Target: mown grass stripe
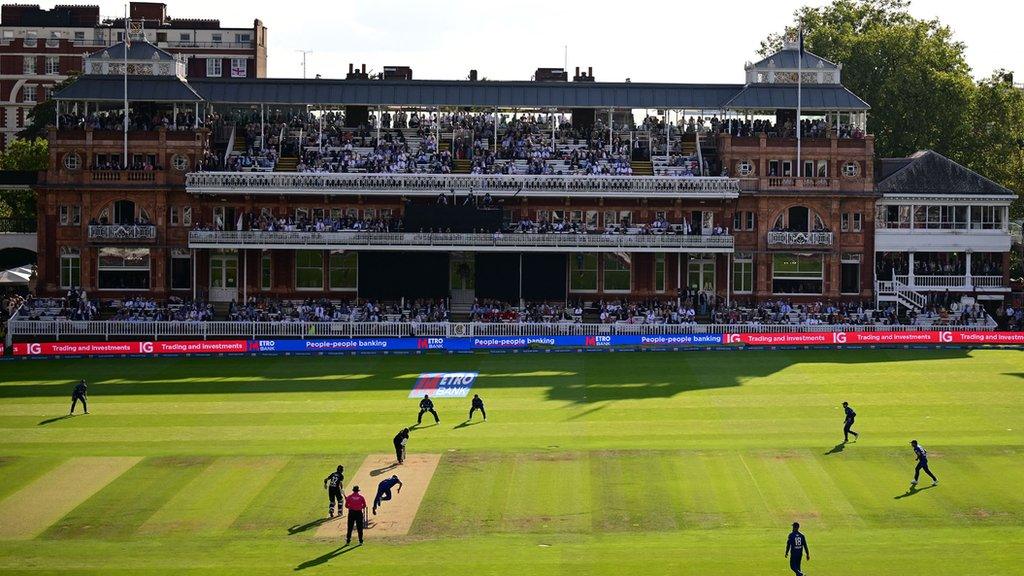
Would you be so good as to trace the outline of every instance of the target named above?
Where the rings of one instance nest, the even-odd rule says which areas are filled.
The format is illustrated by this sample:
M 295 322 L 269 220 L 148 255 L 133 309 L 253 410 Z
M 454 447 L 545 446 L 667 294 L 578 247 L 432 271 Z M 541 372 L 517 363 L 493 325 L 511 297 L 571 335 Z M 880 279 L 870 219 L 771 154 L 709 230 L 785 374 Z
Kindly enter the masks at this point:
M 65 461 L 23 488 L 0 501 L 0 539 L 29 539 L 38 535 L 55 522 L 140 461 L 140 457 L 77 457 Z

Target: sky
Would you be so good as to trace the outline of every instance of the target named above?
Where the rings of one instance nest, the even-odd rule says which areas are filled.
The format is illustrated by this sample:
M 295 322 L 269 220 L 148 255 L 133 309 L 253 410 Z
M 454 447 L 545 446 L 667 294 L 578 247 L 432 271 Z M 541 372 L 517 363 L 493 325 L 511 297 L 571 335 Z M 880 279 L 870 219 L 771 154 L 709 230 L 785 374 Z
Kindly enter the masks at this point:
M 610 2 L 603 0 L 514 0 L 503 2 L 483 0 L 294 0 L 283 2 L 257 2 L 237 0 L 167 0 L 169 15 L 180 18 L 219 18 L 224 26 L 248 26 L 258 17 L 268 28 L 268 74 L 272 77 L 303 77 L 301 49 L 313 51 L 306 57 L 308 77 L 343 78 L 350 62 L 379 72 L 385 65 L 410 66 L 417 79 L 464 79 L 471 68 L 491 80 L 529 79 L 537 67 L 563 67 L 567 45 L 570 75 L 575 67 L 592 67 L 597 81 L 712 83 L 743 83 L 743 63 L 756 60 L 761 39 L 791 23 L 794 10 L 803 5 L 821 6 L 829 2 L 820 0 L 717 0 L 706 2 L 681 2 L 677 0 L 637 0 Z M 987 77 L 997 67 L 1017 71 L 1018 82 L 1024 82 L 1024 54 L 1019 28 L 1024 19 L 1024 3 L 1008 0 L 914 0 L 909 10 L 919 18 L 937 18 L 954 29 L 955 37 L 967 44 L 967 60 L 977 78 Z M 100 1 L 103 16 L 123 14 L 123 3 Z

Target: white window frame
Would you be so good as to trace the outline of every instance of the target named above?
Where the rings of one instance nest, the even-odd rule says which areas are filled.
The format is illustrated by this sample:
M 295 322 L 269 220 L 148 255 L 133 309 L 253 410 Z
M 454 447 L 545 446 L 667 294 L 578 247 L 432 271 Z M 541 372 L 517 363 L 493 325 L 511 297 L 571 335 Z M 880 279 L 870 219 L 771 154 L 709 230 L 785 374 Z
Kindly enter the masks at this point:
M 206 76 L 211 78 L 216 77 L 223 77 L 222 71 L 223 61 L 219 58 L 206 58 Z
M 59 280 L 60 288 L 65 289 L 74 288 L 80 286 L 81 280 L 81 253 L 79 248 L 75 247 L 62 246 L 60 250 Z M 77 271 L 77 275 L 78 283 L 72 282 L 72 271 Z M 67 271 L 67 277 L 64 276 Z
M 232 78 L 243 78 L 247 77 L 248 69 L 248 58 L 232 58 L 230 61 L 230 74 Z M 236 74 L 236 68 L 242 69 L 241 70 L 240 74 Z

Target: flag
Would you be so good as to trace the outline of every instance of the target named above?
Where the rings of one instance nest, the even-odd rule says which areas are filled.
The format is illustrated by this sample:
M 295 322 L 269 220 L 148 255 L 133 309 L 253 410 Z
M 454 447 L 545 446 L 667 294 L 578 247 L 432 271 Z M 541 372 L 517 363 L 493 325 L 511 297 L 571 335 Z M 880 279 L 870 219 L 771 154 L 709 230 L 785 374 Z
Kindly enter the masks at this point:
M 802 63 L 804 56 L 805 52 L 804 35 L 804 31 L 801 22 L 798 34 L 799 54 L 800 59 Z

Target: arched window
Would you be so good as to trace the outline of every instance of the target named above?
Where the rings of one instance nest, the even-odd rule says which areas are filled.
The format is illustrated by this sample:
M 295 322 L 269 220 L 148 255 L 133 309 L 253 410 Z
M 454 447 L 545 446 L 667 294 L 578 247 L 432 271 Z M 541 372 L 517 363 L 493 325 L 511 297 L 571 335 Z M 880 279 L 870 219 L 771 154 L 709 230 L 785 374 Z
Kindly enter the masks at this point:
M 129 200 L 119 200 L 114 203 L 114 224 L 119 224 L 123 225 L 134 224 L 136 208 L 134 202 Z

